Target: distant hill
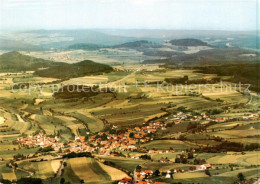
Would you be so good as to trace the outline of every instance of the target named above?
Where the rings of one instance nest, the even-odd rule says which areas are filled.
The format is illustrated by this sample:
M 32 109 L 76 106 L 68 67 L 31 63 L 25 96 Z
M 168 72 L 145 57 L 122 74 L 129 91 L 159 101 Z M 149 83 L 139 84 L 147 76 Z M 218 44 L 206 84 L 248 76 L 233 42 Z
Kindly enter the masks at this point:
M 46 60 L 29 56 L 21 54 L 18 52 L 15 51 L 6 53 L 0 55 L 0 71 L 5 72 L 14 72 L 25 71 L 36 70 L 39 68 L 44 68 L 52 66 L 57 64 L 51 61 Z
M 71 30 L 39 30 L 27 31 L 24 33 L 29 33 L 33 35 L 37 35 L 49 41 L 47 43 L 43 43 L 40 45 L 46 48 L 66 48 L 71 45 L 75 44 L 86 43 L 88 44 L 113 45 L 119 44 L 131 41 L 136 40 L 136 38 L 120 36 L 115 35 L 111 35 L 103 33 L 99 30 L 87 29 L 75 29 Z M 54 43 L 52 38 L 49 36 L 53 34 L 55 34 L 57 39 Z
M 93 62 L 89 60 L 85 60 L 78 63 L 71 64 L 60 62 L 55 62 L 46 60 L 25 55 L 19 53 L 15 51 L 11 52 L 0 55 L 0 72 L 12 72 L 31 71 L 35 71 L 35 75 L 43 77 L 51 77 L 55 78 L 66 79 L 74 77 L 78 77 L 87 75 L 96 74 L 100 73 L 113 71 L 113 68 L 107 65 Z
M 256 39 L 258 36 L 256 31 L 214 31 L 192 30 L 157 30 L 147 29 L 122 29 L 118 30 L 114 29 L 72 29 L 68 30 L 35 30 L 18 32 L 1 35 L 0 42 L 0 48 L 7 50 L 25 50 L 23 51 L 34 50 L 67 49 L 70 45 L 83 43 L 92 44 L 113 46 L 129 42 L 133 42 L 137 40 L 146 40 L 155 43 L 162 43 L 166 40 L 184 39 L 191 38 L 205 41 L 212 46 L 221 47 L 226 47 L 227 44 L 233 47 L 246 48 L 256 50 L 260 45 L 257 45 Z M 16 39 L 24 36 L 26 33 L 26 40 Z
M 66 79 L 80 77 L 87 75 L 97 74 L 102 73 L 110 72 L 114 70 L 113 69 L 111 66 L 94 62 L 89 60 L 85 60 L 78 63 L 71 64 L 63 63 L 59 64 L 59 66 L 53 66 L 43 70 L 37 70 L 34 74 L 43 77 L 50 77 L 62 79 Z
M 162 47 L 158 44 L 157 44 L 150 42 L 146 40 L 137 40 L 139 41 L 128 42 L 118 45 L 114 46 L 114 48 L 121 48 L 136 49 L 152 48 L 157 48 Z
M 101 48 L 104 48 L 105 46 L 94 44 L 80 43 L 78 44 L 74 44 L 69 46 L 68 49 L 73 50 L 81 49 L 84 50 L 91 50 L 89 51 L 93 50 L 97 50 Z
M 175 39 L 177 40 L 173 40 L 169 41 L 172 45 L 179 46 L 209 46 L 207 43 L 202 41 L 198 39 Z
M 139 41 L 127 42 L 125 43 L 112 46 L 107 46 L 95 44 L 88 43 L 84 43 L 74 44 L 69 46 L 68 49 L 75 49 L 92 50 L 97 50 L 103 48 L 120 48 L 135 49 L 137 50 L 151 48 L 159 48 L 160 46 L 161 45 L 150 42 L 146 40 L 137 40 Z
M 38 45 L 34 45 L 26 43 L 22 41 L 12 40 L 4 39 L 0 39 L 0 49 L 5 50 L 18 50 L 35 51 L 40 51 L 44 50 L 44 48 Z
M 196 53 L 190 54 L 179 53 L 173 52 L 172 53 L 171 57 L 165 58 L 167 59 L 157 60 L 147 60 L 142 63 L 148 64 L 155 63 L 178 64 L 184 64 L 182 65 L 189 64 L 195 65 L 202 64 L 207 64 L 226 63 L 226 64 L 230 63 L 253 62 L 257 60 L 258 55 L 251 51 L 238 48 L 213 48 L 215 49 L 203 50 L 202 50 Z M 250 55 L 252 56 L 247 56 Z

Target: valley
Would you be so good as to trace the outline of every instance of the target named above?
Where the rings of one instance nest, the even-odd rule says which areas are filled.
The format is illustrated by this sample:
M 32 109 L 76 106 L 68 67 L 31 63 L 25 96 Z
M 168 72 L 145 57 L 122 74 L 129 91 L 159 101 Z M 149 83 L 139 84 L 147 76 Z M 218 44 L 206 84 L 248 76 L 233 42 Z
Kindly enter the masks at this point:
M 110 184 L 119 183 L 166 184 L 170 183 L 231 184 L 237 183 L 243 176 L 243 182 L 257 182 L 260 164 L 259 153 L 259 79 L 259 54 L 246 42 L 239 47 L 223 46 L 228 43 L 239 44 L 243 39 L 252 37 L 252 32 L 232 33 L 231 40 L 228 32 L 221 35 L 205 32 L 205 35 L 196 36 L 194 32 L 187 32 L 183 35 L 179 33 L 165 31 L 165 37 L 158 36 L 156 31 L 151 31 L 156 37 L 130 37 L 119 31 L 117 36 L 104 30 L 77 30 L 73 31 L 57 30 L 39 30 L 26 33 L 16 33 L 16 41 L 8 41 L 9 44 L 1 45 L 0 70 L 0 182 L 7 183 L 67 183 Z M 14 39 L 12 34 L 2 34 L 2 38 Z M 51 37 L 49 32 L 57 36 Z

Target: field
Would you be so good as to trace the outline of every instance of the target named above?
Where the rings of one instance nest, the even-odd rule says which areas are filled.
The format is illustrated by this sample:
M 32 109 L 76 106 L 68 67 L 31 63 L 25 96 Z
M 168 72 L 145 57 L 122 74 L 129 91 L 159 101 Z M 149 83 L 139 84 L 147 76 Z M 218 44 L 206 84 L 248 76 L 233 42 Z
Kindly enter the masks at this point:
M 192 173 L 179 173 L 175 175 L 174 174 L 174 179 L 181 179 L 185 180 L 186 179 L 191 179 L 198 178 L 209 177 L 203 172 L 196 172 Z
M 120 179 L 127 176 L 124 172 L 103 164 L 91 158 L 87 158 L 84 157 L 80 158 L 73 158 L 68 160 L 67 164 L 69 164 L 65 167 L 64 176 L 64 177 L 66 181 L 70 181 L 74 183 L 79 183 L 80 180 L 84 180 L 85 183 L 96 183 L 111 182 L 111 181 Z
M 259 152 L 246 152 L 245 155 L 234 153 L 229 153 L 225 155 L 216 156 L 210 157 L 212 158 L 207 159 L 208 162 L 214 164 L 230 164 L 243 165 L 247 166 L 254 165 L 260 165 L 260 159 L 258 155 L 259 155 Z
M 119 90 L 115 98 L 110 94 L 97 95 L 86 100 L 73 100 L 75 101 L 53 99 L 51 95 L 52 87 L 46 85 L 43 91 L 37 90 L 32 90 L 29 96 L 27 91 L 17 93 L 10 90 L 8 82 L 0 85 L 3 96 L 0 103 L 8 104 L 3 110 L 0 130 L 0 136 L 13 141 L 18 135 L 23 133 L 28 135 L 38 130 L 44 131 L 50 136 L 62 131 L 63 139 L 69 141 L 74 135 L 83 134 L 88 131 L 93 132 L 98 132 L 108 125 L 116 125 L 122 128 L 135 125 L 140 124 L 153 118 L 168 115 L 162 108 L 167 108 L 171 104 L 175 104 L 168 110 L 173 110 L 183 106 L 194 111 L 202 112 L 216 106 L 223 106 L 248 102 L 248 97 L 236 92 L 228 92 L 224 91 L 208 92 L 204 89 L 198 89 L 188 85 L 189 92 L 181 88 L 171 90 L 166 86 L 157 86 L 156 84 L 142 85 L 143 82 L 162 81 L 167 77 L 181 77 L 187 74 L 190 79 L 207 78 L 215 77 L 215 75 L 210 75 L 197 73 L 192 70 L 164 70 L 152 65 L 144 67 L 143 65 L 126 65 L 125 68 L 130 71 L 122 71 L 114 72 L 93 77 L 89 76 L 71 79 L 62 83 L 71 83 L 80 82 L 92 84 L 102 82 L 112 85 L 126 84 L 126 91 Z M 15 82 L 51 82 L 55 80 L 53 79 L 35 77 L 30 73 L 21 73 L 10 75 L 2 75 L 7 79 L 15 80 Z M 239 134 L 248 132 L 247 134 L 257 133 L 256 130 L 245 131 L 239 130 L 228 131 L 224 130 L 213 133 L 218 136 L 227 137 L 233 137 Z M 175 125 L 174 128 L 169 128 L 171 133 L 175 133 L 179 130 L 184 131 L 185 125 Z M 190 91 L 202 93 L 207 99 L 201 96 L 189 96 Z M 231 108 L 230 115 L 227 113 L 221 114 L 225 116 L 235 116 L 235 114 Z M 216 101 L 219 98 L 225 102 L 221 104 Z M 218 127 L 208 127 L 211 128 L 218 129 Z M 136 86 L 135 81 L 140 83 Z M 232 126 L 226 124 L 227 127 Z M 170 133 L 168 137 L 173 135 Z M 17 106 L 20 111 L 17 111 Z M 244 111 L 244 108 L 239 111 Z M 178 96 L 175 96 L 177 92 Z
M 118 169 L 116 169 L 112 167 L 106 165 L 100 162 L 99 163 L 99 164 L 106 173 L 110 176 L 111 180 L 120 180 L 125 177 L 130 177 L 127 174 L 122 171 Z
M 122 158 L 110 157 L 101 157 L 101 159 L 103 159 L 107 161 L 110 161 L 114 163 L 121 168 L 125 169 L 129 171 L 133 171 L 136 167 L 137 166 L 141 164 L 143 164 L 148 162 L 150 161 L 140 160 L 126 158 Z
M 142 165 L 140 166 L 144 169 L 150 170 L 149 169 L 154 171 L 154 170 L 158 169 L 162 172 L 166 172 L 170 169 L 183 169 L 188 172 L 188 168 L 193 165 L 188 164 L 172 163 L 174 162 L 166 163 L 161 163 L 157 161 L 160 159 L 162 158 L 160 157 L 165 157 L 165 156 L 171 159 L 171 155 L 172 155 L 172 158 L 175 158 L 177 154 L 156 154 L 158 155 L 152 155 L 152 158 L 155 158 L 155 160 L 153 161 L 138 159 L 123 158 L 107 157 L 100 157 L 103 159 L 107 161 L 113 162 L 118 167 L 124 169 L 128 171 L 132 171 L 137 167 L 135 166 Z M 180 153 L 179 151 L 178 155 Z M 158 160 L 156 160 L 157 157 Z
M 151 149 L 155 148 L 153 149 L 164 150 L 169 150 L 169 148 L 172 148 L 177 151 L 182 151 L 190 148 L 194 146 L 192 145 L 188 145 L 190 144 L 182 141 L 176 140 L 158 140 L 145 144 L 141 145 L 149 149 Z
M 165 78 L 178 78 L 188 74 L 190 80 L 205 79 L 211 79 L 217 76 L 212 74 L 202 74 L 193 70 L 181 69 L 167 69 L 154 65 L 140 65 L 137 53 L 128 50 L 115 53 L 108 60 L 114 67 L 122 70 L 90 76 L 69 79 L 61 82 L 56 79 L 38 77 L 29 72 L 23 73 L 2 74 L 0 85 L 1 96 L 0 103 L 5 105 L 0 108 L 0 157 L 6 160 L 0 162 L 0 177 L 5 179 L 14 180 L 24 177 L 28 177 L 28 172 L 34 173 L 32 177 L 38 177 L 49 182 L 59 183 L 62 176 L 69 183 L 80 183 L 80 179 L 87 183 L 111 183 L 126 177 L 128 173 L 132 173 L 136 166 L 141 165 L 143 169 L 159 170 L 165 172 L 170 169 L 182 169 L 186 172 L 176 174 L 173 180 L 168 180 L 162 177 L 153 180 L 188 183 L 232 183 L 237 180 L 236 175 L 242 171 L 248 178 L 256 177 L 259 164 L 259 151 L 245 151 L 245 154 L 232 152 L 224 153 L 194 153 L 194 158 L 188 160 L 188 164 L 175 163 L 175 159 L 186 150 L 218 145 L 225 141 L 242 143 L 246 145 L 253 143 L 259 143 L 259 123 L 255 120 L 243 120 L 242 117 L 249 113 L 259 113 L 258 107 L 259 101 L 257 94 L 252 93 L 252 98 L 247 94 L 240 93 L 233 87 L 227 91 L 228 87 L 220 88 L 221 82 L 215 88 L 213 83 L 208 85 L 211 90 L 201 87 L 191 85 L 177 86 L 171 86 L 165 83 L 161 85 Z M 61 142 L 68 143 L 76 138 L 74 136 L 84 136 L 95 135 L 104 130 L 110 130 L 114 124 L 117 132 L 123 131 L 127 128 L 139 126 L 146 122 L 153 122 L 154 120 L 170 123 L 166 130 L 158 130 L 154 140 L 143 144 L 139 142 L 138 147 L 150 149 L 165 150 L 174 149 L 176 153 L 150 154 L 152 160 L 147 160 L 118 157 L 100 156 L 93 154 L 95 158 L 72 158 L 67 160 L 67 164 L 64 168 L 64 173 L 58 178 L 54 178 L 61 164 L 60 160 L 53 156 L 49 161 L 39 161 L 39 159 L 49 159 L 50 153 L 43 154 L 37 157 L 37 163 L 30 160 L 18 161 L 18 168 L 24 169 L 14 171 L 6 166 L 9 160 L 19 153 L 26 156 L 33 155 L 39 148 L 24 147 L 16 143 L 17 137 L 43 133 L 50 137 L 58 136 Z M 98 84 L 100 88 L 109 87 L 117 88 L 115 93 L 99 93 L 90 97 L 78 98 L 58 99 L 53 96 L 54 89 L 51 83 L 57 87 L 63 84 L 77 84 L 94 85 Z M 237 118 L 224 122 L 214 123 L 210 120 L 194 121 L 200 127 L 205 126 L 205 130 L 188 130 L 190 120 L 183 120 L 179 123 L 175 123 L 174 115 L 181 111 L 187 113 L 199 115 L 205 112 L 209 113 L 217 108 L 220 112 L 211 114 L 212 118 L 224 117 Z M 194 166 L 193 159 L 204 159 L 213 165 L 212 176 L 208 177 L 204 172 L 189 172 L 189 167 Z M 56 60 L 62 59 L 67 62 L 73 62 L 80 52 L 70 51 L 65 53 L 69 57 L 63 58 L 63 53 L 50 53 L 49 59 Z M 11 84 L 16 83 L 43 83 L 39 86 L 45 88 L 26 89 L 19 91 L 12 91 Z M 102 60 L 106 56 L 97 56 L 96 51 L 86 51 L 78 59 L 83 58 L 85 54 L 98 60 Z M 118 58 L 132 53 L 131 58 L 124 58 L 123 62 L 131 62 L 123 65 L 119 64 Z M 117 150 L 123 153 L 139 156 L 147 153 Z M 115 167 L 104 165 L 102 161 L 109 161 L 114 163 Z M 170 159 L 168 163 L 160 163 L 161 157 Z M 46 53 L 34 52 L 34 56 L 41 56 Z M 234 165 L 234 170 L 230 170 L 229 165 Z M 216 137 L 223 138 L 222 142 L 218 141 Z M 230 83 L 225 81 L 224 84 L 229 85 Z M 228 77 L 223 75 L 222 80 Z
M 2 173 L 2 178 L 8 180 L 12 181 L 16 181 L 17 179 L 15 173 L 11 172 L 12 173 Z
M 243 103 L 247 101 L 248 97 L 236 92 L 207 92 L 201 88 L 202 94 L 212 99 L 209 100 L 199 96 L 197 97 L 187 95 L 185 89 L 169 90 L 167 86 L 158 87 L 156 84 L 150 84 L 147 86 L 142 85 L 143 82 L 156 81 L 162 81 L 167 77 L 179 77 L 187 75 L 192 79 L 197 79 L 201 77 L 206 78 L 211 78 L 216 76 L 197 73 L 191 70 L 167 70 L 157 69 L 153 66 L 148 66 L 151 70 L 146 69 L 141 65 L 125 67 L 133 71 L 140 70 L 136 72 L 114 72 L 97 76 L 90 76 L 71 79 L 62 83 L 86 83 L 92 84 L 102 82 L 107 82 L 107 86 L 112 85 L 126 84 L 126 92 L 121 90 L 115 98 L 109 94 L 105 94 L 92 97 L 86 101 L 81 101 L 55 100 L 52 96 L 48 95 L 52 91 L 51 87 L 46 86 L 43 91 L 37 90 L 32 91 L 29 97 L 24 95 L 29 92 L 11 93 L 6 84 L 2 84 L 3 89 L 3 93 L 6 97 L 2 99 L 2 103 L 7 103 L 11 104 L 2 110 L 8 110 L 7 114 L 2 117 L 6 119 L 2 126 L 8 125 L 8 130 L 5 126 L 2 131 L 8 131 L 8 135 L 14 136 L 23 133 L 30 134 L 39 129 L 50 135 L 56 134 L 53 129 L 64 133 L 64 139 L 69 140 L 71 136 L 69 134 L 77 135 L 84 130 L 92 132 L 98 132 L 104 128 L 104 119 L 110 125 L 116 125 L 122 128 L 126 126 L 140 124 L 155 117 L 160 117 L 168 114 L 161 108 L 166 108 L 169 104 L 173 104 L 177 107 L 182 106 L 197 111 L 203 111 L 220 104 L 213 99 L 221 98 L 230 104 L 242 102 Z M 24 74 L 6 76 L 6 78 L 11 78 L 17 80 L 14 82 L 33 82 L 37 81 L 50 82 L 55 79 L 48 79 L 44 80 L 34 76 L 29 72 Z M 18 107 L 23 115 L 20 119 L 14 107 Z M 20 120 L 18 122 L 13 118 L 9 116 L 17 116 Z M 133 82 L 137 81 L 141 83 L 136 86 Z M 34 105 L 30 103 L 35 98 Z M 199 90 L 192 87 L 193 91 Z M 176 93 L 180 96 L 174 96 Z M 67 107 L 74 107 L 72 109 Z
M 81 180 L 83 179 L 86 182 L 94 182 L 105 181 L 110 179 L 109 175 L 99 166 L 99 164 L 92 159 L 90 158 L 75 158 L 69 160 L 69 164 L 71 168 L 77 177 Z M 85 174 L 88 173 L 87 175 Z
M 21 168 L 27 171 L 34 173 L 34 175 L 33 177 L 46 179 L 54 177 L 58 170 L 59 169 L 61 160 L 52 160 L 50 161 L 32 162 L 23 162 L 19 163 L 19 168 Z

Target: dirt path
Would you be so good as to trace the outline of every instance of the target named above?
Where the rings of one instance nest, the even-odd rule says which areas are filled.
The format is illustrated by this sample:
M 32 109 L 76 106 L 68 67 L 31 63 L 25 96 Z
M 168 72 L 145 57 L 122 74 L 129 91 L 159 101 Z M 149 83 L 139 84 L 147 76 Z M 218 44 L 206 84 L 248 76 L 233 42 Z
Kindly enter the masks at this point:
M 17 166 L 16 170 L 22 171 L 20 172 L 24 172 L 28 174 L 27 178 L 28 176 L 28 178 L 34 176 L 34 173 L 21 168 L 20 169 L 18 164 L 18 168 Z M 13 166 L 12 164 L 13 163 L 10 164 L 13 169 L 16 169 L 15 168 L 14 164 Z
M 27 178 L 28 177 L 30 177 L 34 176 L 34 173 L 20 168 L 16 168 L 16 170 L 19 170 L 28 174 Z
M 62 162 L 60 167 L 56 175 L 55 179 L 56 179 L 60 178 L 62 174 L 62 170 L 64 169 L 64 163 L 67 162 L 68 158 L 65 158 Z
M 250 92 L 247 93 L 250 95 L 250 98 L 248 102 L 247 101 L 247 105 L 250 105 L 252 101 L 253 98 Z
M 140 71 L 142 68 L 141 66 L 140 68 L 135 71 L 134 71 L 128 75 L 116 81 L 114 81 L 107 84 L 109 85 L 115 85 L 133 76 L 137 73 L 136 72 Z

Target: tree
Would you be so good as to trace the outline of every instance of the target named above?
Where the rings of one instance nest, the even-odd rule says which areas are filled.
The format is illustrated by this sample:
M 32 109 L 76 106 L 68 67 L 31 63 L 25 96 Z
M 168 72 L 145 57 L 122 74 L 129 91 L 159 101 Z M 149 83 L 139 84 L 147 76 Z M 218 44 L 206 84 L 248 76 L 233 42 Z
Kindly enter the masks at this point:
M 154 171 L 153 174 L 155 176 L 159 176 L 160 175 L 160 171 L 158 169 Z
M 244 181 L 245 179 L 245 175 L 244 177 L 243 173 L 239 173 L 237 176 L 237 177 L 239 180 L 240 181 Z
M 16 162 L 14 165 L 15 169 L 19 166 L 18 165 Z
M 146 160 L 151 160 L 151 156 L 149 155 L 141 155 L 140 158 Z
M 177 157 L 176 159 L 175 157 L 175 163 L 180 163 L 181 161 L 181 159 Z
M 180 135 L 178 139 L 181 140 L 185 140 L 186 139 L 184 135 Z
M 183 78 L 184 82 L 188 81 L 188 76 L 186 74 Z
M 134 133 L 132 131 L 129 135 L 129 138 L 134 138 Z
M 192 152 L 189 152 L 188 155 L 188 159 L 193 159 L 193 157 L 194 157 Z
M 139 165 L 136 167 L 136 172 L 141 172 L 142 167 Z
M 205 173 L 206 175 L 211 176 L 211 174 L 209 170 L 207 169 L 206 168 Z
M 11 184 L 12 182 L 8 180 L 2 179 L 0 179 L 0 183 L 1 182 L 5 184 Z
M 33 184 L 43 184 L 42 180 L 39 178 L 22 178 L 18 180 L 17 183 L 18 184 L 30 184 L 28 183 Z

